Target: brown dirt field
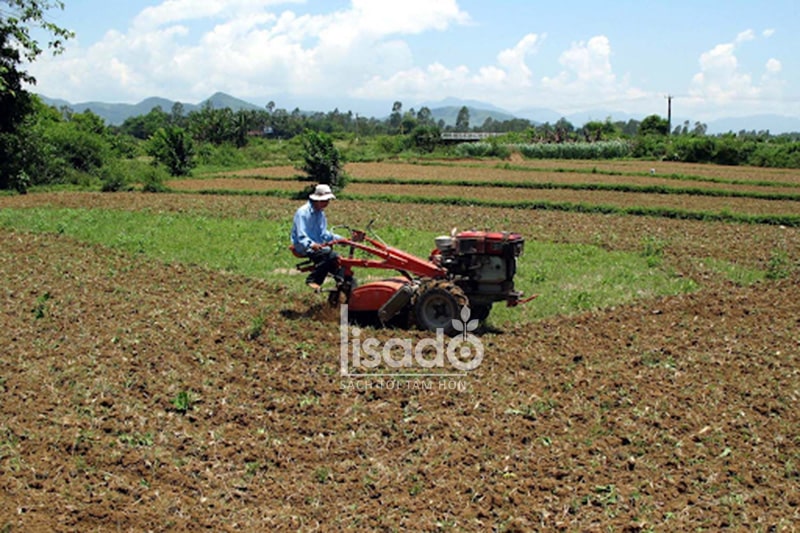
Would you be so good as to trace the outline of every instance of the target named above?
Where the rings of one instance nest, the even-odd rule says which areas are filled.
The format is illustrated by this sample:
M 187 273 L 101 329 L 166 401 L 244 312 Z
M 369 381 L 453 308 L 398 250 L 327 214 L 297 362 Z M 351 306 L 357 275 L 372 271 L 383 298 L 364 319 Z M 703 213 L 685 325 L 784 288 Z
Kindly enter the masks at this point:
M 354 182 L 347 186 L 347 193 L 374 195 L 419 196 L 424 186 L 424 194 L 430 196 L 480 200 L 565 202 L 624 207 L 637 207 L 679 209 L 690 211 L 720 212 L 724 210 L 736 213 L 791 215 L 800 213 L 800 202 L 795 201 L 701 196 L 686 194 L 657 194 L 580 190 L 544 190 L 489 187 L 472 187 L 437 185 L 375 184 Z M 170 180 L 169 187 L 181 191 L 232 190 L 262 191 L 277 190 L 301 192 L 306 185 L 300 182 L 287 180 L 268 180 L 249 178 L 211 178 L 199 180 L 192 179 Z
M 800 187 L 800 172 L 796 169 L 775 169 L 677 163 L 657 163 L 645 161 L 610 162 L 606 161 L 513 161 L 514 170 L 503 168 L 496 160 L 482 162 L 471 160 L 467 162 L 444 162 L 440 165 L 391 162 L 369 163 L 348 163 L 345 167 L 346 172 L 356 178 L 440 179 L 445 180 L 451 179 L 485 181 L 493 180 L 570 183 L 584 183 L 589 182 L 646 184 L 679 187 L 711 187 L 735 190 L 758 190 L 796 192 L 796 187 Z M 291 166 L 274 166 L 219 173 L 219 177 L 258 177 L 291 179 L 301 173 Z M 690 180 L 668 179 L 672 174 L 744 181 L 786 183 L 794 186 L 785 188 L 722 184 Z M 634 172 L 649 173 L 652 168 L 657 172 L 652 176 L 624 176 L 588 174 L 584 171 L 593 169 L 602 172 Z M 523 167 L 530 168 L 531 172 L 516 170 Z M 571 169 L 585 172 L 569 172 Z
M 414 206 L 401 211 L 377 202 L 332 203 L 328 219 L 359 225 L 379 215 L 379 223 L 431 230 L 437 227 L 515 227 L 533 239 L 594 243 L 610 249 L 638 250 L 644 235 L 664 239 L 666 262 L 704 280 L 700 293 L 647 300 L 581 315 L 520 324 L 480 336 L 487 353 L 482 365 L 463 379 L 355 382 L 338 376 L 340 331 L 335 315 L 321 314 L 316 295 L 289 295 L 283 286 L 185 265 L 169 265 L 57 236 L 0 231 L 0 394 L 0 531 L 132 530 L 137 531 L 267 531 L 357 529 L 560 531 L 796 530 L 800 525 L 800 275 L 741 288 L 703 270 L 700 260 L 710 256 L 764 269 L 774 249 L 784 249 L 793 262 L 800 260 L 800 232 L 790 228 L 583 214 L 462 207 Z M 275 198 L 123 193 L 50 193 L 0 198 L 0 207 L 52 206 L 150 210 L 251 218 L 291 216 L 298 203 Z M 187 410 L 175 406 L 181 392 L 189 392 Z M 384 342 L 397 331 L 368 331 Z M 266 316 L 264 327 L 253 332 L 254 318 Z M 402 337 L 426 338 L 420 331 L 402 331 Z

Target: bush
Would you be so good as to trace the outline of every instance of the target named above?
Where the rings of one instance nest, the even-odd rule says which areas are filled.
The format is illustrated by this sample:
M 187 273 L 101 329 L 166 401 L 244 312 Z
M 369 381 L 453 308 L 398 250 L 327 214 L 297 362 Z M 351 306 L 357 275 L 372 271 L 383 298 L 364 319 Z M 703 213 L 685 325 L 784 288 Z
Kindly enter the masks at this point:
M 169 189 L 165 184 L 165 182 L 169 177 L 166 171 L 161 166 L 148 165 L 142 174 L 140 180 L 142 184 L 142 192 L 150 192 L 155 193 L 168 191 Z
M 455 154 L 460 157 L 495 157 L 504 159 L 510 156 L 511 148 L 507 145 L 489 142 L 475 142 L 473 143 L 460 143 L 455 148 Z
M 197 151 L 197 157 L 200 163 L 207 166 L 228 168 L 245 166 L 250 162 L 244 149 L 237 149 L 234 145 L 227 143 L 216 145 L 209 143 L 203 143 Z
M 183 128 L 173 126 L 157 129 L 155 134 L 149 139 L 147 152 L 158 162 L 166 166 L 171 176 L 182 176 L 189 175 L 194 165 L 194 146 L 191 138 Z
M 344 160 L 338 149 L 334 145 L 330 135 L 323 133 L 308 130 L 301 135 L 300 140 L 302 147 L 301 161 L 296 164 L 296 168 L 306 173 L 309 180 L 317 183 L 330 185 L 333 190 L 340 190 L 345 186 L 347 177 L 343 169 Z
M 104 166 L 97 172 L 101 183 L 101 192 L 115 192 L 132 190 L 130 174 L 127 166 L 121 160 L 115 160 Z
M 109 157 L 110 149 L 108 144 L 101 135 L 80 129 L 73 123 L 68 122 L 51 125 L 46 131 L 46 137 L 53 146 L 55 151 L 74 169 L 81 172 L 91 172 L 102 167 Z
M 410 135 L 413 142 L 413 146 L 422 153 L 432 153 L 441 142 L 441 132 L 439 128 L 435 126 L 418 126 L 412 131 Z

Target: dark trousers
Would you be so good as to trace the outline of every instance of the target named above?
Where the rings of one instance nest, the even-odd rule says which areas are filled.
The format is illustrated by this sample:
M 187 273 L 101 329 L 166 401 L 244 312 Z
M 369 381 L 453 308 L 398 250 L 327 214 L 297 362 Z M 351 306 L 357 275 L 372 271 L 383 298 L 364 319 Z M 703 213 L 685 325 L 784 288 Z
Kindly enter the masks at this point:
M 307 257 L 313 261 L 315 266 L 314 270 L 310 273 L 306 279 L 306 283 L 314 283 L 322 285 L 328 274 L 335 275 L 339 267 L 338 261 L 339 255 L 328 246 L 319 250 L 308 252 Z

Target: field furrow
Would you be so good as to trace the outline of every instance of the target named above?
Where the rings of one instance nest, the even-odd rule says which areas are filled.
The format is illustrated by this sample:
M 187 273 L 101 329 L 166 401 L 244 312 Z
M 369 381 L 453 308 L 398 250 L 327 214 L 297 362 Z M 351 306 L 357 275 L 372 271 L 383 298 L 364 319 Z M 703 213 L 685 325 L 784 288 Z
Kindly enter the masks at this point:
M 800 202 L 793 201 L 703 196 L 684 194 L 656 194 L 585 190 L 553 189 L 532 189 L 501 187 L 473 187 L 438 185 L 380 184 L 354 182 L 345 189 L 347 193 L 372 196 L 387 195 L 406 197 L 450 198 L 465 201 L 472 199 L 481 201 L 520 202 L 545 202 L 613 206 L 626 208 L 633 207 L 655 208 L 702 212 L 726 212 L 761 215 L 800 215 Z M 285 180 L 268 180 L 249 178 L 217 178 L 198 180 L 174 180 L 169 183 L 170 187 L 182 191 L 288 191 L 301 192 L 307 185 L 301 182 Z
M 703 187 L 750 191 L 764 190 L 777 192 L 796 193 L 800 185 L 800 171 L 793 169 L 765 169 L 642 162 L 621 162 L 617 163 L 599 162 L 562 161 L 559 167 L 557 161 L 501 164 L 495 161 L 460 163 L 448 162 L 419 164 L 387 162 L 375 163 L 349 163 L 344 168 L 352 177 L 367 179 L 376 178 L 448 180 L 554 183 L 597 183 L 655 185 L 678 187 Z M 279 179 L 294 179 L 300 172 L 292 166 L 271 166 L 221 173 L 219 177 L 259 177 Z M 770 182 L 770 186 L 758 185 Z
M 308 290 L 288 249 L 291 221 L 306 186 L 285 166 L 168 182 L 177 193 L 40 192 L 0 198 L 0 531 L 296 531 L 300 530 L 519 531 L 793 531 L 800 525 L 800 409 L 800 228 L 776 220 L 798 221 L 800 201 L 700 195 L 454 185 L 453 180 L 546 180 L 561 183 L 645 184 L 757 192 L 796 191 L 757 184 L 770 180 L 800 184 L 797 176 L 787 172 L 643 162 L 513 161 L 514 166 L 539 165 L 538 170 L 501 169 L 491 162 L 469 161 L 457 165 L 361 164 L 347 166 L 354 178 L 325 210 L 330 226 L 364 228 L 390 245 L 427 258 L 434 238 L 455 228 L 519 232 L 525 239 L 524 253 L 516 260 L 514 288 L 540 297 L 517 307 L 494 306 L 487 322 L 463 335 L 484 348 L 478 366 L 462 374 L 396 377 L 390 356 L 376 363 L 383 376 L 353 377 L 340 372 L 371 346 L 426 348 L 416 356 L 427 358 L 441 335 L 412 328 L 384 328 L 346 323 L 324 295 Z M 663 179 L 662 171 L 744 181 L 752 176 L 752 185 Z M 656 175 L 618 176 L 543 169 L 595 168 L 631 173 L 655 166 Z M 672 218 L 657 208 L 695 213 L 742 213 L 742 217 Z M 358 182 L 383 178 L 431 180 L 426 185 Z M 386 272 L 356 270 L 360 288 Z M 742 223 L 757 214 L 786 216 L 754 223 Z M 603 213 L 580 206 L 625 207 Z

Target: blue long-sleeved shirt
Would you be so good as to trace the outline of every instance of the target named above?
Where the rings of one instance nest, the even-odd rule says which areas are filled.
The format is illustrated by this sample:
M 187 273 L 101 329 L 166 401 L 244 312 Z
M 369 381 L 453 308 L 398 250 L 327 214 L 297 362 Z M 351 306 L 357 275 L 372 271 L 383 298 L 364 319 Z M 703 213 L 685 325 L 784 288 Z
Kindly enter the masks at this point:
M 315 210 L 310 200 L 305 204 L 298 208 L 294 216 L 291 234 L 291 239 L 296 251 L 305 256 L 310 250 L 311 245 L 314 243 L 322 244 L 337 239 L 342 238 L 327 229 L 327 220 L 324 211 L 320 210 Z

